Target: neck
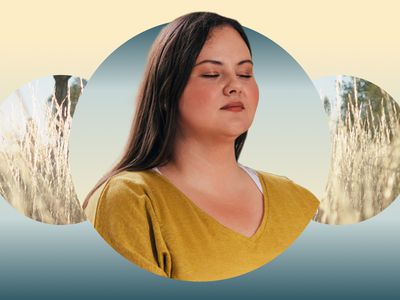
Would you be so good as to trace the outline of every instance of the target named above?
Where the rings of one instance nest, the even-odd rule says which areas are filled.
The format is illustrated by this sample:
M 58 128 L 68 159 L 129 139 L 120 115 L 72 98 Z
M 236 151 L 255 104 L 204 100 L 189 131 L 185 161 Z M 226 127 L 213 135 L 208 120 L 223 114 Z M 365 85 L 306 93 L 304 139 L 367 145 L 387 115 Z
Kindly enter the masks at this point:
M 235 158 L 234 139 L 229 139 L 221 141 L 198 139 L 194 137 L 186 137 L 178 136 L 175 144 L 173 157 L 169 163 L 160 168 L 161 172 L 167 174 L 175 174 L 172 176 L 180 175 L 178 176 L 196 182 L 201 182 L 207 185 L 212 185 L 216 182 L 215 178 L 231 178 L 239 175 L 241 171 Z

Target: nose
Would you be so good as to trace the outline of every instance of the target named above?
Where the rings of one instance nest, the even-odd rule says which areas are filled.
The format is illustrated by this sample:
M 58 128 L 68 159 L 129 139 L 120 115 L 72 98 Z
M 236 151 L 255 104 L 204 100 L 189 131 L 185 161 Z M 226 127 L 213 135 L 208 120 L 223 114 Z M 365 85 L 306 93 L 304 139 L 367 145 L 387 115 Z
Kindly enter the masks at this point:
M 225 85 L 223 89 L 223 91 L 224 95 L 229 96 L 240 95 L 242 91 L 242 87 L 238 77 L 235 75 L 230 76 Z

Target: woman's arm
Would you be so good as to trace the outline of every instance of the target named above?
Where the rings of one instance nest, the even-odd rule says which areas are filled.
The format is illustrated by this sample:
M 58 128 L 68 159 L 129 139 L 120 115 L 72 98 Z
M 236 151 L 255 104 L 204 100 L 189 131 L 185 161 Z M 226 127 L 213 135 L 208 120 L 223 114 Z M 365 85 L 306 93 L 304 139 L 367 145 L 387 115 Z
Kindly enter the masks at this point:
M 102 189 L 97 201 L 95 216 L 93 223 L 96 229 L 105 240 L 118 252 L 130 261 L 142 268 L 159 275 L 167 277 L 171 277 L 171 257 L 161 233 L 161 229 L 150 200 L 140 184 L 136 184 L 127 178 L 118 175 L 109 180 Z

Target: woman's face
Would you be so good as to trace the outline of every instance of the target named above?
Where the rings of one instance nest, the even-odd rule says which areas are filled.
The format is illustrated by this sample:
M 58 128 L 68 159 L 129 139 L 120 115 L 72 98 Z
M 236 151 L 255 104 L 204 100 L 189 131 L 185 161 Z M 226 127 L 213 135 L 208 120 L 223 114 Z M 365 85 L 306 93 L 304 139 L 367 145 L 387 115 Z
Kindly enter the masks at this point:
M 222 26 L 212 30 L 197 59 L 179 103 L 179 127 L 180 133 L 187 137 L 214 139 L 235 139 L 241 134 L 248 130 L 254 117 L 259 97 L 258 87 L 253 74 L 253 65 L 248 47 L 238 32 L 230 26 Z

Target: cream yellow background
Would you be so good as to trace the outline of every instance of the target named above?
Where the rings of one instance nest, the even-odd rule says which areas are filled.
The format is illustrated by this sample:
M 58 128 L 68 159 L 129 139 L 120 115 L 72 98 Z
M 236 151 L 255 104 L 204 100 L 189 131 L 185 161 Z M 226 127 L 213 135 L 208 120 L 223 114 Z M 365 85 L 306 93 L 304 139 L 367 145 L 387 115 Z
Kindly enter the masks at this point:
M 205 0 L 199 1 L 121 1 L 115 0 L 102 5 L 100 1 L 37 1 L 10 1 L 2 2 L 0 22 L 0 101 L 4 99 L 18 87 L 34 79 L 51 74 L 71 74 L 89 78 L 101 62 L 117 47 L 135 35 L 147 29 L 169 21 L 182 14 L 193 11 L 202 10 L 212 11 L 239 19 L 242 24 L 267 36 L 286 50 L 302 65 L 311 78 L 342 73 L 365 78 L 382 87 L 396 99 L 400 99 L 399 75 L 400 71 L 400 22 L 398 16 L 400 5 L 398 1 L 250 1 Z

